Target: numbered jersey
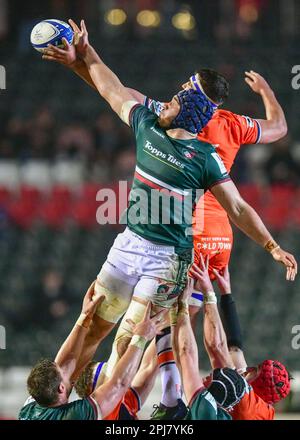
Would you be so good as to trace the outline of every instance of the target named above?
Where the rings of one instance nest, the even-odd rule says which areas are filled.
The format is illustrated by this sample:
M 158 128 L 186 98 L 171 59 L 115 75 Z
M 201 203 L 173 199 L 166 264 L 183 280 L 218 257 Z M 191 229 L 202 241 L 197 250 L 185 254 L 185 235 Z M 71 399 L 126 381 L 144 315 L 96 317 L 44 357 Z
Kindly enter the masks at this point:
M 193 249 L 193 239 L 191 230 L 193 209 L 199 197 L 207 190 L 230 179 L 225 167 L 222 161 L 212 146 L 197 139 L 181 140 L 169 137 L 164 129 L 159 126 L 158 117 L 144 106 L 138 104 L 133 107 L 129 116 L 129 122 L 135 134 L 137 149 L 137 163 L 127 211 L 127 225 L 134 232 L 150 241 L 175 247 L 177 249 Z

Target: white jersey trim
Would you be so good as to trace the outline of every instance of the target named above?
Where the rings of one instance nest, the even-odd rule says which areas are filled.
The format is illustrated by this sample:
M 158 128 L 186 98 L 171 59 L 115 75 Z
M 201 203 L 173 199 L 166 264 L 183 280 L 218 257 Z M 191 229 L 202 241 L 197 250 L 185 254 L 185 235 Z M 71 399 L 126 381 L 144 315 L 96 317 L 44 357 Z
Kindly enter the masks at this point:
M 136 170 L 140 175 L 157 184 L 165 188 L 170 190 L 183 196 L 187 196 L 190 194 L 189 191 L 181 190 L 177 188 L 175 188 L 160 180 L 154 177 L 143 171 L 137 166 L 136 165 Z
M 102 415 L 100 406 L 96 400 L 91 396 L 89 396 L 88 399 L 90 399 L 93 403 L 95 406 L 97 413 L 97 420 L 102 420 Z
M 130 125 L 129 117 L 132 109 L 135 105 L 140 104 L 135 100 L 131 100 L 123 103 L 121 110 L 120 117 L 129 127 Z

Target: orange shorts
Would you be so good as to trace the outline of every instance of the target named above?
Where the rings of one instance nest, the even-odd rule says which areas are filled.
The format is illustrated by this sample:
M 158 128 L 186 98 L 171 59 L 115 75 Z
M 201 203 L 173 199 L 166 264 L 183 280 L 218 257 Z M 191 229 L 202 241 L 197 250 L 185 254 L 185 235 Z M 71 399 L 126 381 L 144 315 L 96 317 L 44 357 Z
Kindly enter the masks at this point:
M 136 414 L 140 409 L 140 401 L 139 397 L 137 393 L 133 388 L 129 388 L 124 397 L 115 408 L 108 416 L 103 419 L 108 420 L 136 420 L 137 416 Z
M 201 234 L 193 236 L 194 244 L 194 262 L 199 265 L 200 254 L 204 257 L 209 256 L 209 274 L 212 281 L 216 278 L 213 272 L 213 268 L 219 271 L 225 268 L 229 264 L 233 242 L 233 234 L 231 226 L 227 217 L 218 217 L 211 219 L 205 219 L 205 226 L 203 231 Z M 203 303 L 203 296 L 201 292 L 195 291 L 189 301 L 190 305 L 198 307 L 202 307 Z
M 215 276 L 212 269 L 220 270 L 225 268 L 229 263 L 231 252 L 233 245 L 233 232 L 228 218 L 221 217 L 212 219 L 206 218 L 203 232 L 199 235 L 194 235 L 194 259 L 196 264 L 199 264 L 200 253 L 204 257 L 209 256 L 209 271 L 211 279 L 214 280 Z

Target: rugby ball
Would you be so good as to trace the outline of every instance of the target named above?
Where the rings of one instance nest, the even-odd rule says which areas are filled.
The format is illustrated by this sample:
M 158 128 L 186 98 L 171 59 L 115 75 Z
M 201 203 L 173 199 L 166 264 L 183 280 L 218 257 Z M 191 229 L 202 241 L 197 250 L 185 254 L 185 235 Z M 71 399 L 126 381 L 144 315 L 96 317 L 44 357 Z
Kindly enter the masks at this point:
M 55 19 L 48 19 L 40 22 L 34 26 L 31 33 L 30 40 L 32 45 L 37 51 L 42 52 L 46 49 L 49 44 L 59 47 L 64 47 L 63 45 L 62 38 L 66 38 L 69 44 L 72 44 L 74 35 L 74 33 L 71 27 L 68 23 Z

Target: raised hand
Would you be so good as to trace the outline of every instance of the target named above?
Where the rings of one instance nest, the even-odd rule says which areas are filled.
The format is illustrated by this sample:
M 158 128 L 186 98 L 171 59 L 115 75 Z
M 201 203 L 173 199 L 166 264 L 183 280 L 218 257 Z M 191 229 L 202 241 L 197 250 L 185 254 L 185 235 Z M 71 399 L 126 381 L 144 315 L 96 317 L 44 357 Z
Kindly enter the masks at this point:
M 203 257 L 200 253 L 199 265 L 198 267 L 195 263 L 190 270 L 190 273 L 193 277 L 195 280 L 195 289 L 203 293 L 211 292 L 213 289 L 208 270 L 209 262 L 209 256 L 207 255 L 205 259 L 205 261 Z
M 158 333 L 159 335 L 164 325 L 164 317 L 167 313 L 169 309 L 164 309 L 159 312 L 150 319 L 151 311 L 151 306 L 152 308 L 151 302 L 148 302 L 143 318 L 137 325 L 132 320 L 128 319 L 125 321 L 129 324 L 134 335 L 138 335 L 144 337 L 148 341 L 152 340 Z
M 231 292 L 231 286 L 229 269 L 228 264 L 225 268 L 220 271 L 218 271 L 215 269 L 213 269 L 213 273 L 215 274 L 217 283 L 220 290 L 221 294 L 230 294 Z
M 81 20 L 80 27 L 79 29 L 78 25 L 71 19 L 68 20 L 68 21 L 72 28 L 74 32 L 74 46 L 75 44 L 77 55 L 82 58 L 85 54 L 86 50 L 89 46 L 88 33 L 84 20 Z
M 261 94 L 262 92 L 266 90 L 270 90 L 270 87 L 267 81 L 259 74 L 251 70 L 250 72 L 246 71 L 245 74 L 246 76 L 245 81 L 255 93 Z
M 97 308 L 103 301 L 105 297 L 104 295 L 100 294 L 96 295 L 94 289 L 96 281 L 94 281 L 90 286 L 87 291 L 84 297 L 82 307 L 82 311 L 81 313 L 92 318 Z
M 66 66 L 67 67 L 71 67 L 75 64 L 77 60 L 77 56 L 75 47 L 72 43 L 71 46 L 65 38 L 64 37 L 62 40 L 64 45 L 64 48 L 59 48 L 50 44 L 48 45 L 47 49 L 44 50 L 42 57 L 45 60 L 50 61 L 54 61 Z
M 272 252 L 271 250 L 271 254 L 275 261 L 282 263 L 287 269 L 286 276 L 286 280 L 289 281 L 294 281 L 297 274 L 297 263 L 293 255 L 285 251 L 278 246 L 278 248 L 275 248 Z

